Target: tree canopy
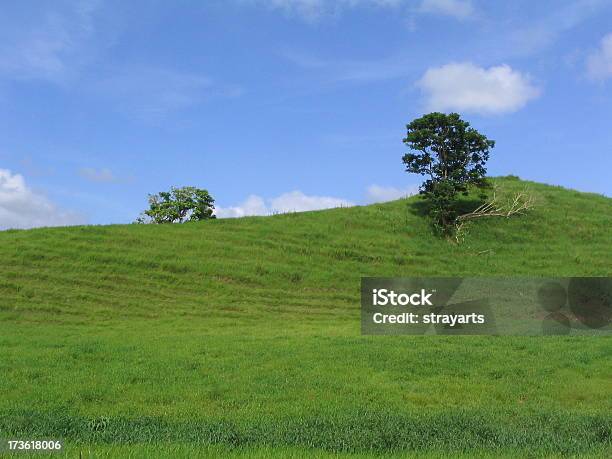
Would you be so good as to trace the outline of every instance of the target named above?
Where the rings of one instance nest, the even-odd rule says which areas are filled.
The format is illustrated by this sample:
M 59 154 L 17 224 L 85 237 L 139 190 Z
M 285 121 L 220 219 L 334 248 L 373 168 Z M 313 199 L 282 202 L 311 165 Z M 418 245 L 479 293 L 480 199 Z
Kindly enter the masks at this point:
M 169 190 L 148 196 L 149 208 L 143 212 L 137 221 L 141 223 L 154 223 L 158 224 L 169 223 L 182 223 L 186 221 L 197 221 L 216 218 L 214 214 L 214 200 L 207 190 L 194 187 L 187 186 L 179 188 L 173 187 Z
M 488 185 L 485 178 L 486 170 L 485 165 L 489 157 L 489 153 L 496 143 L 473 128 L 456 113 L 447 114 L 434 112 L 412 121 L 407 127 L 407 134 L 403 141 L 411 150 L 402 157 L 407 172 L 427 176 L 419 191 L 431 202 L 431 213 L 434 218 L 434 223 L 442 229 L 447 228 L 454 223 L 456 216 L 453 205 L 459 193 L 467 194 L 471 185 L 483 189 Z

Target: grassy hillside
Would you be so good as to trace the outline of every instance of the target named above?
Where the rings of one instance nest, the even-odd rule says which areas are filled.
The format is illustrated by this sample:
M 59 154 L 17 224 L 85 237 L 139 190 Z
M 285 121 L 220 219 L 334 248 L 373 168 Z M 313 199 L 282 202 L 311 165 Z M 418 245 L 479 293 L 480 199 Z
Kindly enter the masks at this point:
M 128 225 L 59 228 L 0 232 L 0 394 L 0 438 L 64 438 L 73 451 L 95 451 L 101 456 L 160 455 L 192 457 L 196 454 L 281 456 L 336 453 L 381 454 L 406 449 L 416 453 L 473 455 L 493 450 L 495 456 L 530 452 L 605 455 L 611 449 L 610 339 L 589 337 L 516 337 L 360 336 L 359 285 L 361 276 L 472 276 L 535 275 L 539 276 L 612 275 L 612 199 L 509 178 L 495 179 L 507 193 L 527 187 L 536 198 L 536 208 L 524 217 L 476 222 L 460 245 L 433 237 L 416 198 L 362 207 L 166 226 Z

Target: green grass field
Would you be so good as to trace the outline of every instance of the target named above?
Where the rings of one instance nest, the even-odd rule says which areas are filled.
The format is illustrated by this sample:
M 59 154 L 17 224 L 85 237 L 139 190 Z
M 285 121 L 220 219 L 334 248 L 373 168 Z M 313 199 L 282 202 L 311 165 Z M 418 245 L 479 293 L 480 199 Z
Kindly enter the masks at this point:
M 473 224 L 460 245 L 433 236 L 415 198 L 376 205 L 313 212 L 174 225 L 121 225 L 57 228 L 0 232 L 0 438 L 64 438 L 69 457 L 203 457 L 334 457 L 413 456 L 514 457 L 522 455 L 609 457 L 612 452 L 612 341 L 607 337 L 522 337 L 360 336 L 360 276 L 612 276 L 612 199 L 509 178 L 495 180 L 508 193 L 527 187 L 536 198 L 536 208 L 527 215 L 510 219 L 483 220 Z

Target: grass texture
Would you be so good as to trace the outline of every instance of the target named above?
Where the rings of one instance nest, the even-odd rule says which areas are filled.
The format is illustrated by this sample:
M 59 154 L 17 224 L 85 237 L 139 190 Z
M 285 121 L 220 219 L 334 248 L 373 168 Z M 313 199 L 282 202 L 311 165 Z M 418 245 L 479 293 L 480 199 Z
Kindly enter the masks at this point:
M 360 276 L 612 276 L 612 199 L 506 177 L 494 180 L 506 194 L 527 188 L 537 201 L 531 213 L 517 218 L 481 220 L 472 224 L 460 245 L 432 235 L 418 197 L 361 207 L 175 225 L 120 225 L 72 227 L 0 232 L 0 438 L 64 439 L 67 457 L 237 457 L 421 457 L 609 456 L 612 452 L 611 341 L 608 337 L 568 336 L 543 337 L 459 336 L 360 336 Z

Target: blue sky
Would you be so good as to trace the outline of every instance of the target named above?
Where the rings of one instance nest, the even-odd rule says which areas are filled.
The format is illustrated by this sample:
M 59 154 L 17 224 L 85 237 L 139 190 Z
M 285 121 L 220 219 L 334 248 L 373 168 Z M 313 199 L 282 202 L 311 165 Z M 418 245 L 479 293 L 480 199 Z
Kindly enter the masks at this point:
M 129 223 L 146 207 L 147 194 L 184 184 L 207 188 L 216 199 L 220 215 L 225 217 L 356 204 L 393 199 L 413 191 L 420 178 L 404 173 L 401 161 L 406 122 L 430 111 L 457 111 L 497 144 L 488 165 L 491 175 L 515 174 L 524 178 L 612 196 L 612 0 L 523 1 L 443 0 L 211 0 L 204 2 L 29 1 L 4 3 L 0 17 L 0 228 L 85 223 Z

